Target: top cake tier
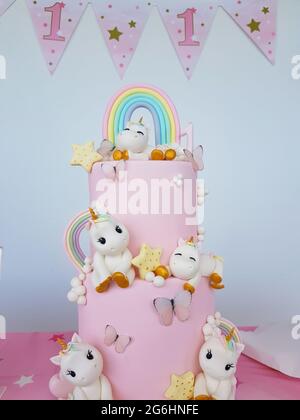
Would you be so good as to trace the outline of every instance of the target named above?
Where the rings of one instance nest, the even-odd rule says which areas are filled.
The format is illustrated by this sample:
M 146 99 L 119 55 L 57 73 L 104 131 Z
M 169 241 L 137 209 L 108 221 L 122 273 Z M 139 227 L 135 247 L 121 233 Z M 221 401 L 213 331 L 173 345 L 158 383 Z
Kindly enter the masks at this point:
M 170 256 L 176 247 L 180 238 L 187 239 L 191 237 L 197 237 L 197 176 L 190 162 L 166 161 L 126 161 L 123 167 L 116 175 L 118 182 L 108 179 L 103 171 L 101 163 L 95 164 L 89 178 L 90 199 L 92 208 L 104 209 L 127 227 L 130 233 L 130 242 L 129 247 L 133 255 L 137 255 L 142 244 L 146 244 L 152 247 L 161 247 L 164 251 L 162 259 L 162 264 L 167 264 Z

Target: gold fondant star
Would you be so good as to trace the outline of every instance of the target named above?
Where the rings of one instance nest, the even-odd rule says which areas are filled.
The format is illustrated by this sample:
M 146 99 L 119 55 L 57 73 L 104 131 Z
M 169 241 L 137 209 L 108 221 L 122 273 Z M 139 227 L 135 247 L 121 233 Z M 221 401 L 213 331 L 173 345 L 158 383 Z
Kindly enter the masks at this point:
M 180 376 L 173 374 L 171 377 L 171 383 L 165 394 L 166 398 L 170 400 L 191 400 L 194 395 L 194 389 L 195 377 L 192 372 L 187 372 Z
M 133 21 L 132 19 L 129 23 L 130 28 L 136 28 L 137 22 Z
M 71 165 L 74 166 L 82 166 L 87 172 L 91 172 L 94 163 L 102 161 L 102 156 L 98 153 L 95 150 L 94 146 L 94 142 L 89 142 L 88 144 L 82 145 L 73 144 L 72 146 L 73 152 L 73 156 L 71 161 Z
M 140 278 L 144 280 L 147 273 L 155 271 L 156 268 L 160 266 L 160 260 L 162 253 L 162 249 L 160 248 L 153 249 L 147 245 L 143 244 L 140 251 L 140 254 L 132 260 L 132 264 L 139 269 L 139 272 Z
M 266 14 L 270 13 L 270 11 L 269 7 L 263 7 L 262 12 L 262 13 Z
M 108 30 L 109 34 L 110 34 L 110 38 L 108 39 L 113 40 L 120 41 L 120 37 L 124 34 L 123 33 L 119 31 L 117 27 L 113 28 L 112 30 Z
M 251 32 L 252 33 L 256 31 L 260 32 L 260 28 L 261 22 L 257 21 L 256 22 L 253 18 L 250 23 L 247 26 L 250 28 Z

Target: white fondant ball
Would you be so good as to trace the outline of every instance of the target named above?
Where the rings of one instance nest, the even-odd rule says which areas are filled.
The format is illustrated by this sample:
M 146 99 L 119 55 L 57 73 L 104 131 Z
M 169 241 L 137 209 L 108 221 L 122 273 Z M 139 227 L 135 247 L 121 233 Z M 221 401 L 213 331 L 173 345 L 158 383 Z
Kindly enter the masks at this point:
M 155 287 L 159 287 L 159 288 L 164 286 L 165 282 L 165 279 L 164 278 L 160 276 L 156 276 L 154 279 L 153 283 Z
M 81 286 L 81 282 L 79 278 L 76 277 L 71 280 L 71 284 L 72 288 L 75 288 Z
M 86 275 L 83 273 L 81 273 L 78 277 L 81 282 L 82 282 L 86 279 Z
M 77 302 L 78 297 L 74 291 L 72 290 L 68 293 L 67 298 L 68 300 L 73 303 L 76 302 Z
M 86 288 L 84 286 L 80 286 L 76 288 L 75 287 L 74 292 L 75 292 L 77 296 L 84 296 L 86 293 Z
M 153 282 L 155 278 L 155 274 L 152 272 L 148 272 L 145 277 L 145 280 L 149 282 Z

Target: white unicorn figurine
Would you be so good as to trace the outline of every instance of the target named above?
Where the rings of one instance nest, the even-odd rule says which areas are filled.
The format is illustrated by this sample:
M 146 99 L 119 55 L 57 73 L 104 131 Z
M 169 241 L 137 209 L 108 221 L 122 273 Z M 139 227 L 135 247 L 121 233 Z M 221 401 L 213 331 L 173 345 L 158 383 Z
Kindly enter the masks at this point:
M 178 248 L 172 253 L 169 264 L 171 272 L 173 276 L 185 281 L 184 290 L 194 293 L 202 277 L 206 277 L 210 279 L 210 284 L 212 288 L 219 289 L 225 288 L 222 284 L 223 272 L 223 259 L 212 255 L 202 254 L 200 252 L 197 245 L 192 238 L 187 241 L 180 239 L 178 243 Z
M 67 399 L 72 400 L 112 400 L 112 389 L 109 381 L 103 374 L 103 359 L 101 353 L 94 347 L 82 342 L 81 338 L 75 333 L 70 344 L 66 344 L 63 340 L 58 340 L 62 347 L 62 350 L 59 355 L 50 359 L 52 363 L 60 367 L 60 377 L 62 381 L 67 381 L 73 387 L 73 391 L 68 395 Z
M 199 359 L 200 365 L 202 372 L 196 378 L 194 392 L 194 399 L 199 400 L 235 400 L 236 389 L 237 381 L 235 377 L 237 366 L 237 362 L 245 347 L 240 343 L 236 343 L 233 339 L 234 329 L 226 338 L 219 327 L 222 316 L 218 313 L 213 317 L 209 317 L 208 322 L 203 329 L 205 339 L 205 343 L 200 350 Z
M 133 122 L 129 121 L 126 126 L 124 130 L 118 134 L 117 140 L 116 149 L 113 154 L 114 160 L 126 160 L 130 159 L 137 160 L 148 160 L 150 155 L 149 142 L 149 132 L 143 123 L 143 118 L 141 118 L 139 122 Z
M 132 266 L 132 255 L 128 249 L 129 239 L 129 233 L 125 226 L 115 221 L 108 215 L 97 215 L 93 209 L 90 209 L 91 219 L 87 225 L 90 235 L 91 241 L 95 249 L 95 253 L 93 258 L 86 258 L 82 273 L 71 280 L 71 289 L 67 296 L 69 301 L 80 305 L 84 305 L 88 302 L 86 298 L 87 290 L 85 284 L 88 274 L 91 273 L 91 277 L 92 283 L 98 293 L 105 293 L 113 282 L 117 284 L 120 288 L 129 288 L 135 279 L 135 271 Z

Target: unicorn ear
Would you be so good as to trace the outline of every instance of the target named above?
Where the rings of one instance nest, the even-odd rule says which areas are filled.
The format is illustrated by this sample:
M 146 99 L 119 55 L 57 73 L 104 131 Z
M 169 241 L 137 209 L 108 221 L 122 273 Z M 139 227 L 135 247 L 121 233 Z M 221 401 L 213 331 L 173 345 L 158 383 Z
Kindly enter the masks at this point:
M 181 237 L 178 241 L 178 246 L 181 246 L 185 244 L 187 242 L 183 239 Z
M 54 356 L 56 357 L 52 357 L 50 360 L 54 365 L 59 366 L 61 365 L 61 356 Z
M 72 338 L 72 343 L 77 344 L 75 343 L 79 344 L 77 343 L 82 343 L 82 339 L 75 333 Z
M 238 357 L 242 356 L 241 355 L 245 349 L 245 345 L 238 343 L 236 345 L 236 349 Z

